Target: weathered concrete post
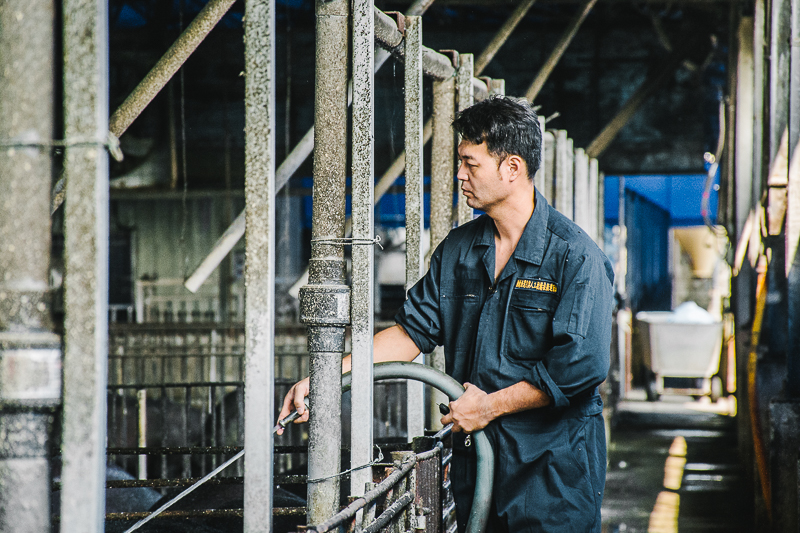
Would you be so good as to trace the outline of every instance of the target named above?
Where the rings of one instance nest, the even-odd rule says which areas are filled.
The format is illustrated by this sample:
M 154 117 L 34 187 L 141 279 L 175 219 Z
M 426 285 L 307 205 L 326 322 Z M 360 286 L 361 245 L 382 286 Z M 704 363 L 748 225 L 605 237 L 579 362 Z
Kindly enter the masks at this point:
M 458 111 L 460 112 L 473 105 L 474 101 L 474 90 L 472 84 L 474 59 L 472 54 L 461 54 L 459 57 L 459 67 L 457 72 L 458 96 Z M 472 220 L 474 215 L 473 209 L 467 205 L 465 196 L 461 194 L 459 188 L 457 202 L 458 224 L 459 226 Z
M 107 3 L 99 0 L 64 0 L 64 104 L 66 149 L 65 176 L 68 184 L 65 202 L 66 270 L 65 274 L 64 407 L 63 415 L 61 531 L 65 533 L 102 532 L 104 523 L 106 447 L 107 343 L 109 195 L 107 142 L 108 130 L 108 22 Z
M 50 530 L 50 479 L 51 431 L 55 410 L 61 397 L 61 361 L 60 340 L 52 331 L 48 298 L 48 282 L 50 247 L 49 193 L 51 181 L 51 155 L 48 145 L 53 135 L 53 63 L 54 13 L 52 0 L 8 0 L 0 4 L 0 144 L 0 249 L 0 510 L 0 531 L 30 533 Z
M 350 318 L 350 293 L 345 281 L 345 268 L 343 242 L 345 235 L 345 186 L 346 166 L 349 2 L 345 0 L 316 1 L 316 66 L 314 165 L 312 244 L 308 283 L 300 292 L 301 319 L 308 327 L 308 345 L 310 356 L 311 393 L 310 398 L 308 512 L 308 523 L 318 523 L 338 512 L 340 479 L 336 475 L 340 472 L 341 418 L 341 360 L 345 346 L 345 328 Z
M 573 219 L 573 177 L 574 173 L 573 162 L 574 158 L 573 151 L 573 140 L 569 139 L 565 130 L 557 130 L 555 139 L 554 196 L 553 202 L 556 209 L 571 220 Z
M 245 171 L 246 254 L 245 275 L 246 290 L 245 313 L 246 338 L 245 371 L 245 436 L 244 529 L 247 533 L 271 531 L 273 486 L 273 427 L 274 401 L 275 248 L 275 30 L 275 13 L 274 0 L 246 0 L 245 39 Z
M 574 162 L 573 166 L 574 180 L 574 222 L 593 238 L 591 222 L 591 204 L 594 200 L 589 197 L 589 159 L 586 155 L 584 149 L 578 148 L 573 151 Z
M 373 439 L 373 348 L 374 320 L 374 247 L 369 243 L 374 237 L 374 124 L 374 20 L 372 0 L 353 0 L 353 41 L 352 172 L 353 239 L 360 243 L 352 247 L 352 376 L 351 401 L 351 465 L 355 467 L 368 464 L 372 461 Z M 373 482 L 371 468 L 362 468 L 351 473 L 350 495 L 363 495 L 367 483 Z
M 431 201 L 430 224 L 430 248 L 432 252 L 446 236 L 452 228 L 454 180 L 455 172 L 455 134 L 452 128 L 452 123 L 455 117 L 456 95 L 456 84 L 454 76 L 441 81 L 437 80 L 433 82 L 432 142 L 431 149 Z M 431 429 L 441 429 L 438 403 L 448 403 L 447 396 L 437 390 L 431 390 L 432 397 L 430 403 Z M 428 365 L 440 371 L 445 372 L 445 361 L 443 347 L 437 347 L 428 357 Z
M 543 147 L 541 164 L 544 171 L 542 178 L 542 188 L 538 190 L 546 199 L 549 203 L 555 207 L 554 202 L 554 191 L 556 160 L 556 145 L 555 134 L 551 131 L 544 130 L 542 137 L 542 143 Z
M 422 17 L 406 17 L 404 47 L 405 45 L 405 151 L 406 155 L 405 176 L 405 208 L 406 246 L 405 287 L 407 291 L 424 275 L 424 257 L 422 245 L 424 215 L 423 188 L 424 171 L 423 166 L 423 104 L 422 25 Z M 415 437 L 422 436 L 424 432 L 425 413 L 424 408 L 424 386 L 420 381 L 408 380 L 406 385 L 407 389 L 407 437 L 409 442 Z M 422 363 L 423 356 L 419 355 L 415 362 Z

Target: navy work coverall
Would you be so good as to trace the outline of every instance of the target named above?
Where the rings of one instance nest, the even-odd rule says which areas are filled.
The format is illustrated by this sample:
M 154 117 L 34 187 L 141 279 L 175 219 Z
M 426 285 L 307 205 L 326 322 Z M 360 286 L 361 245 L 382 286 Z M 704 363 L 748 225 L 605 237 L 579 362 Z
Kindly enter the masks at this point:
M 601 398 L 596 387 L 606 378 L 609 368 L 614 273 L 606 256 L 578 226 L 555 210 L 536 190 L 535 209 L 514 252 L 496 281 L 494 223 L 486 214 L 450 232 L 432 255 L 429 272 L 412 288 L 396 319 L 423 353 L 431 352 L 437 344 L 445 346 L 446 372 L 460 382 L 469 382 L 490 393 L 526 380 L 549 395 L 552 401 L 549 406 L 497 418 L 485 428 L 495 453 L 494 496 L 488 531 L 576 533 L 601 530 L 600 512 L 605 480 L 606 450 Z M 470 511 L 475 480 L 475 447 L 465 447 L 463 433 L 454 435 L 454 457 L 451 471 L 460 531 L 464 531 Z

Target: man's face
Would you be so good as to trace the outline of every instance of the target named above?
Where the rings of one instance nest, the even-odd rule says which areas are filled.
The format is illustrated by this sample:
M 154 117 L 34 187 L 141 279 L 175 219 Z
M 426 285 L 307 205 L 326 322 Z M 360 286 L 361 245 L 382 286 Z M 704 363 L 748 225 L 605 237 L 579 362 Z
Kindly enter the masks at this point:
M 466 202 L 470 207 L 487 212 L 493 207 L 502 202 L 508 194 L 508 183 L 504 178 L 503 163 L 498 164 L 498 159 L 489 153 L 485 142 L 477 145 L 463 139 L 458 148 L 460 162 L 457 177 L 461 184 L 462 193 L 467 198 Z

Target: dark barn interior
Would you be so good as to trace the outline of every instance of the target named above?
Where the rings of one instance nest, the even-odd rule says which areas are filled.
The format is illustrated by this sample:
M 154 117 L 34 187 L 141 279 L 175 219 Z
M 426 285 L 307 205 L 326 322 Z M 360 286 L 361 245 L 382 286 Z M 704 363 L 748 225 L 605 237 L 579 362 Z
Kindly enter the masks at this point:
M 455 531 L 457 527 L 450 478 L 452 434 L 438 419 L 447 386 L 430 378 L 375 374 L 358 366 L 350 390 L 339 391 L 339 356 L 367 357 L 372 334 L 388 327 L 446 232 L 476 215 L 458 193 L 456 139 L 450 127 L 455 112 L 497 94 L 528 99 L 540 115 L 543 163 L 533 182 L 552 205 L 586 231 L 613 263 L 615 276 L 610 372 L 602 386 L 609 461 L 600 528 L 603 532 L 799 531 L 800 522 L 800 319 L 797 246 L 800 241 L 800 0 L 374 0 L 0 0 L 0 532 Z M 309 374 L 333 386 L 313 397 L 312 421 L 275 436 L 272 428 L 288 388 Z M 444 372 L 444 354 L 438 350 L 418 357 L 419 365 Z

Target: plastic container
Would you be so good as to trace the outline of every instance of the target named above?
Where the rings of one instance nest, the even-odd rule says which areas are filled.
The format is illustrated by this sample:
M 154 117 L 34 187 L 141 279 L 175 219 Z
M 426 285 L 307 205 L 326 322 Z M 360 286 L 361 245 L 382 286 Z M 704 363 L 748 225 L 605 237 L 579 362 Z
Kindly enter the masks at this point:
M 643 338 L 645 350 L 644 359 L 650 373 L 646 383 L 648 400 L 654 400 L 666 391 L 696 396 L 703 395 L 711 395 L 714 401 L 722 394 L 721 381 L 718 377 L 712 381 L 719 369 L 723 328 L 723 322 L 702 320 L 692 317 L 683 322 L 676 312 L 638 312 L 636 318 L 647 327 L 640 328 Z M 682 379 L 671 379 L 672 385 L 665 387 L 664 378 L 684 378 Z

